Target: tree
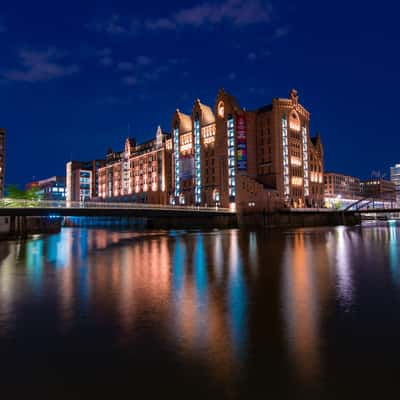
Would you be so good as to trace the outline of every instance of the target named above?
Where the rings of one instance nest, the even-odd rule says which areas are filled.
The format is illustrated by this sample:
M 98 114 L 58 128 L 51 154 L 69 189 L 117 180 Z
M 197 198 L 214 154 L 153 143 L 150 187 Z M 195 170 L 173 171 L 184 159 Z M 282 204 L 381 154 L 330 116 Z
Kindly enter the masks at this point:
M 12 184 L 6 186 L 5 194 L 6 192 L 5 198 L 1 200 L 1 205 L 6 206 L 20 206 L 22 200 L 23 206 L 33 207 L 37 205 L 42 198 L 39 188 L 35 187 L 25 190 L 19 189 L 18 185 Z

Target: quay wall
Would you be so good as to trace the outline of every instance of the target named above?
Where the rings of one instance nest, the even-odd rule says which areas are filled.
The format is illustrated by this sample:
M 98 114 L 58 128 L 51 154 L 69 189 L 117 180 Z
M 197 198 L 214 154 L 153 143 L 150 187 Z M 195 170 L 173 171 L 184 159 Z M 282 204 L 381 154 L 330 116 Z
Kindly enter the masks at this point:
M 65 217 L 64 222 L 64 226 L 69 227 L 107 227 L 128 228 L 151 229 L 174 229 L 207 228 L 233 228 L 238 226 L 237 221 L 237 217 L 234 213 L 229 215 L 210 215 L 204 216 L 198 215 L 176 216 L 142 217 L 117 217 L 113 216 L 79 217 Z
M 10 240 L 36 234 L 51 234 L 60 232 L 62 224 L 62 218 L 56 218 L 29 216 L 14 216 L 5 216 L 0 217 L 0 240 Z
M 284 211 L 260 213 L 243 213 L 238 215 L 238 223 L 240 227 L 255 227 L 278 228 L 312 227 L 323 226 L 333 226 L 344 225 L 353 226 L 361 223 L 361 216 L 357 213 L 345 213 L 338 211 Z

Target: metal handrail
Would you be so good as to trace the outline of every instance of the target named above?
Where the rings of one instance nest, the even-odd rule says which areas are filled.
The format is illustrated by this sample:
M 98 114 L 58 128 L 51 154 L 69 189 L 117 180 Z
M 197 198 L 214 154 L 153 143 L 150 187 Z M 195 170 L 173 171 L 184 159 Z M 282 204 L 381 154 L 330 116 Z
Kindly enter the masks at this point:
M 140 203 L 118 202 L 105 202 L 83 201 L 46 200 L 35 200 L 15 199 L 5 198 L 0 200 L 0 208 L 83 208 L 90 209 L 88 208 L 103 209 L 132 209 L 145 210 L 174 211 L 178 210 L 182 211 L 215 212 L 220 212 L 233 213 L 235 212 L 228 208 L 214 207 L 194 206 L 174 205 L 165 205 Z
M 341 210 L 342 211 L 349 211 L 353 208 L 355 208 L 355 212 L 356 211 L 363 209 L 361 208 L 367 206 L 377 200 L 385 202 L 386 201 L 392 201 L 393 203 L 392 199 L 386 199 L 382 198 L 382 195 L 392 195 L 396 192 L 392 191 L 384 191 L 384 192 L 374 195 L 369 195 L 362 198 L 350 205 Z

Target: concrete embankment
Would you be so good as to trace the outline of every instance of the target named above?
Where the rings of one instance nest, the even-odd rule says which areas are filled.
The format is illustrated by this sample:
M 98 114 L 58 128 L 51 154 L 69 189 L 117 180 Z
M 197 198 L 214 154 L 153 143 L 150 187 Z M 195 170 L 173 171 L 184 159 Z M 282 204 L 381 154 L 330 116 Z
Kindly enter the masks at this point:
M 35 234 L 51 234 L 60 232 L 62 224 L 62 219 L 60 218 L 39 217 L 31 216 L 7 216 L 5 217 L 0 217 L 0 240 L 9 240 L 24 237 Z
M 233 228 L 238 226 L 236 214 L 200 215 L 174 216 L 140 217 L 114 217 L 110 216 L 106 217 L 66 217 L 64 221 L 64 226 L 69 227 L 105 227 L 128 228 L 153 229 L 168 229 L 213 228 Z
M 298 210 L 282 210 L 274 212 L 248 213 L 243 213 L 238 215 L 238 223 L 240 227 L 255 227 L 278 228 L 310 227 L 323 226 L 330 226 L 347 225 L 351 226 L 361 224 L 361 218 L 359 213 L 348 213 L 332 210 Z
M 211 215 L 203 216 L 199 215 L 143 217 L 115 217 L 111 216 L 85 217 L 65 217 L 64 225 L 68 227 L 110 227 L 130 229 L 140 228 L 141 229 L 179 229 L 202 228 L 227 228 L 244 227 L 267 228 L 309 227 L 318 226 L 356 225 L 362 222 L 358 213 L 345 213 L 332 210 L 296 210 L 284 210 L 273 212 L 260 212 L 219 215 Z

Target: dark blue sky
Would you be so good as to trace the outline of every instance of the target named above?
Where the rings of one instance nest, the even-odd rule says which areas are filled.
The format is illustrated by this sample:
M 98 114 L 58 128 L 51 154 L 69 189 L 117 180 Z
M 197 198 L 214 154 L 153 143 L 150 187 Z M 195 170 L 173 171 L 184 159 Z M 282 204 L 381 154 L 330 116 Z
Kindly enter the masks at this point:
M 3 2 L 0 11 L 0 125 L 8 130 L 6 182 L 23 183 L 57 174 L 65 174 L 65 162 L 70 159 L 103 158 L 107 147 L 121 150 L 130 125 L 130 134 L 140 140 L 152 137 L 159 123 L 167 131 L 175 108 L 190 113 L 195 97 L 213 106 L 218 88 L 223 87 L 236 96 L 241 106 L 251 109 L 270 102 L 272 97 L 285 97 L 293 86 L 299 90 L 300 101 L 312 114 L 312 133 L 320 131 L 325 145 L 325 169 L 367 177 L 376 169 L 386 173 L 390 165 L 400 161 L 398 111 L 400 96 L 400 35 L 398 29 L 399 10 L 394 1 L 277 1 L 249 0 L 142 2 L 117 0 L 109 1 L 26 1 Z

